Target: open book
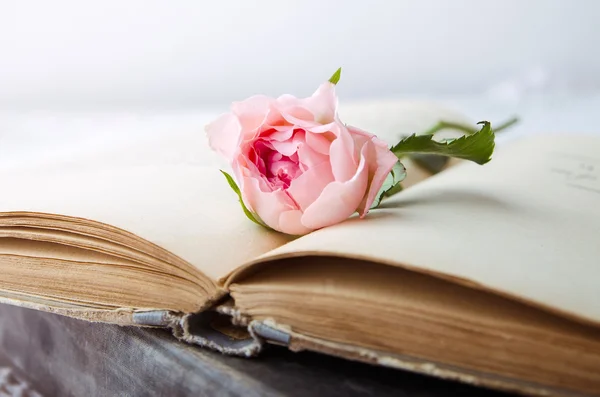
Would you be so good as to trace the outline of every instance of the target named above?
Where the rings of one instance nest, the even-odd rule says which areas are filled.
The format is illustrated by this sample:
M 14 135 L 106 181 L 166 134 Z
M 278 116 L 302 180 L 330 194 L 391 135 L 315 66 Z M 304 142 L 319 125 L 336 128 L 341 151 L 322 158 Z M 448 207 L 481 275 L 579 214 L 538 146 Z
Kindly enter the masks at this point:
M 192 160 L 155 163 L 113 153 L 95 160 L 86 156 L 61 165 L 3 171 L 0 199 L 0 301 L 88 320 L 136 326 L 170 327 L 178 338 L 229 353 L 252 356 L 268 343 L 283 345 L 293 350 L 306 349 L 500 389 L 543 395 L 593 395 L 600 392 L 600 138 L 585 136 L 537 136 L 499 146 L 489 165 L 462 163 L 406 189 L 361 220 L 356 218 L 296 239 L 261 228 L 245 218 L 234 195 L 223 178 L 199 128 L 194 137 L 179 140 L 175 134 L 168 142 L 202 154 Z

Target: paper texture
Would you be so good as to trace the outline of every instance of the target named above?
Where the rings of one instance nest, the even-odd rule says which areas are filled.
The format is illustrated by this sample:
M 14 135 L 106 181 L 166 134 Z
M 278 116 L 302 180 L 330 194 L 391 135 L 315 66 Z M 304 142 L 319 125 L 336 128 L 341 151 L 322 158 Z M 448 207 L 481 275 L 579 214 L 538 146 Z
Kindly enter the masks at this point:
M 566 320 L 561 317 L 496 295 L 397 267 L 340 258 L 312 257 L 293 259 L 264 266 L 256 273 L 230 286 L 230 293 L 239 312 L 257 321 L 273 320 L 300 334 L 357 347 L 407 355 L 476 371 L 577 390 L 600 390 L 600 336 L 597 328 Z
M 356 361 L 404 370 L 444 379 L 457 381 L 479 387 L 485 387 L 507 392 L 533 396 L 578 397 L 583 397 L 583 394 L 560 388 L 519 380 L 514 378 L 495 375 L 481 371 L 471 370 L 441 363 L 431 360 L 426 360 L 406 355 L 402 355 L 344 344 L 321 339 L 291 331 L 288 327 L 268 320 L 264 322 L 253 322 L 252 327 L 265 326 L 280 332 L 285 332 L 288 336 L 289 341 L 287 346 L 294 351 L 308 350 Z
M 235 196 L 217 168 L 185 165 L 168 165 L 113 168 L 107 163 L 102 169 L 14 173 L 3 177 L 4 194 L 0 195 L 0 208 L 3 212 L 20 211 L 51 213 L 94 220 L 129 231 L 177 255 L 198 268 L 210 278 L 231 270 L 246 261 L 282 244 L 289 239 L 284 235 L 266 232 L 245 218 Z

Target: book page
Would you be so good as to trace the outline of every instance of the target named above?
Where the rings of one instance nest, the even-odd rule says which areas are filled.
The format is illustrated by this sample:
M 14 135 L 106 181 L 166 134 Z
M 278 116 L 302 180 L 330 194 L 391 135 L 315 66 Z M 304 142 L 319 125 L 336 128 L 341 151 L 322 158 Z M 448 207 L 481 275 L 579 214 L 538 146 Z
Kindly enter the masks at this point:
M 212 278 L 287 242 L 290 237 L 267 231 L 245 218 L 235 194 L 227 184 L 217 167 L 181 165 L 152 165 L 124 167 L 74 170 L 65 171 L 53 170 L 42 172 L 17 172 L 2 176 L 1 212 L 20 211 L 48 213 L 88 219 L 111 225 L 133 233 L 177 255 L 201 270 L 206 275 Z
M 10 119 L 8 125 L 14 134 L 0 153 L 6 157 L 0 163 L 1 192 L 0 197 L 0 212 L 17 211 L 31 211 L 85 218 L 114 226 L 135 234 L 179 256 L 213 279 L 225 276 L 239 266 L 291 240 L 289 236 L 269 231 L 254 224 L 245 217 L 236 196 L 218 169 L 228 170 L 228 165 L 215 153 L 210 150 L 203 128 L 217 115 L 176 113 L 144 115 L 64 115 L 32 120 L 30 115 Z M 404 101 L 374 102 L 341 104 L 340 115 L 349 123 L 369 129 L 391 144 L 399 135 L 429 128 L 441 119 L 457 122 L 467 122 L 465 117 L 454 111 L 432 103 Z M 44 149 L 43 144 L 55 135 L 65 142 L 69 141 L 68 132 L 74 140 L 88 134 L 92 143 L 84 150 L 77 147 Z M 18 142 L 20 136 L 38 137 L 32 142 L 27 138 Z M 48 128 L 45 134 L 38 130 Z
M 36 157 L 25 163 L 30 153 L 26 141 L 12 147 L 23 151 L 19 157 L 15 152 L 14 159 L 23 158 L 20 162 L 6 163 L 0 170 L 0 212 L 25 211 L 48 213 L 84 218 L 114 226 L 135 234 L 177 255 L 201 270 L 206 275 L 212 278 L 288 241 L 289 237 L 266 231 L 246 219 L 236 196 L 218 169 L 228 167 L 218 156 L 209 149 L 203 129 L 204 124 L 210 121 L 209 117 L 194 117 L 176 114 L 170 116 L 129 118 L 126 123 L 120 117 L 76 115 L 57 117 L 52 123 L 34 123 L 25 118 L 22 123 L 12 122 L 16 132 L 32 124 L 38 128 L 49 127 L 48 134 L 62 135 L 53 129 L 75 125 L 83 129 L 79 134 L 106 134 L 105 142 L 94 146 L 69 147 L 69 152 L 52 147 L 61 155 L 52 155 L 51 151 L 42 157 L 40 148 L 35 152 Z
M 308 255 L 326 255 L 362 259 L 430 273 L 478 288 L 494 291 L 584 321 L 600 324 L 600 139 L 595 136 L 538 136 L 518 141 L 497 150 L 492 161 L 483 167 L 469 162 L 457 166 L 404 191 L 383 204 L 381 209 L 372 211 L 365 219 L 354 219 L 307 235 L 264 256 L 262 260 Z

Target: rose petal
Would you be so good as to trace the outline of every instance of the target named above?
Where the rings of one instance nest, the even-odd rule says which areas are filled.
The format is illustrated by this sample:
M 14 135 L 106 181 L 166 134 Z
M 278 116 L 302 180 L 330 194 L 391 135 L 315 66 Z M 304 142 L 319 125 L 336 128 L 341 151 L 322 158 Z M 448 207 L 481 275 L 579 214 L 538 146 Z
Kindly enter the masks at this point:
M 382 147 L 376 144 L 376 156 L 377 170 L 374 175 L 370 184 L 366 200 L 363 207 L 358 211 L 363 218 L 368 212 L 384 182 L 386 177 L 391 171 L 398 159 L 385 145 Z
M 283 94 L 276 99 L 276 103 L 281 106 L 285 107 L 289 107 L 294 106 L 294 105 L 299 103 L 299 99 L 296 97 L 292 95 L 288 94 Z
M 354 147 L 354 142 L 348 130 L 343 126 L 336 126 L 332 132 L 336 133 L 337 137 L 331 144 L 330 149 L 330 160 L 332 167 L 332 171 L 336 181 L 343 182 L 347 181 L 355 175 L 358 163 L 355 158 Z
M 276 102 L 272 101 L 270 105 L 269 112 L 265 121 L 264 127 L 269 128 L 273 128 L 277 130 L 281 128 L 285 129 L 289 128 L 293 126 L 293 124 L 284 119 L 277 107 Z
M 293 126 L 288 126 L 284 127 L 277 127 L 277 129 L 273 132 L 271 132 L 268 136 L 268 138 L 274 140 L 279 141 L 281 142 L 291 138 L 293 134 L 294 130 Z
M 319 125 L 315 120 L 315 116 L 307 110 L 303 108 L 294 107 L 295 111 L 299 113 L 300 108 L 304 113 L 298 117 L 292 112 L 291 114 L 286 108 L 278 108 L 278 110 L 281 114 L 284 120 L 298 128 L 306 129 L 318 126 Z
M 309 169 L 318 165 L 326 161 L 329 165 L 329 155 L 319 153 L 315 151 L 307 144 L 303 144 L 298 147 L 297 153 L 298 159 L 301 166 L 304 170 Z M 328 167 L 331 169 L 331 166 Z
M 269 191 L 265 192 L 260 189 L 258 180 L 254 177 L 243 177 L 241 189 L 244 202 L 248 208 L 254 212 L 271 228 L 281 231 L 279 221 L 281 213 L 298 209 L 284 190 Z
M 314 116 L 312 112 L 305 108 L 296 104 L 296 105 L 283 108 L 282 115 L 285 118 L 289 117 L 294 119 L 296 121 L 304 121 L 314 123 Z
M 318 88 L 312 96 L 301 100 L 302 106 L 309 110 L 314 116 L 314 120 L 320 124 L 332 123 L 337 112 L 338 100 L 335 91 L 335 85 L 329 82 L 325 82 Z
M 375 136 L 375 135 L 359 128 L 353 126 L 347 125 L 348 130 L 354 135 L 362 136 L 370 139 L 371 138 Z
M 236 150 L 237 150 L 241 132 L 241 127 L 236 117 L 232 113 L 227 113 L 222 115 L 214 121 L 205 127 L 205 131 L 208 137 L 210 147 L 225 157 L 226 159 L 231 160 Z
M 287 191 L 302 210 L 306 209 L 316 200 L 317 200 L 326 186 L 334 181 L 333 175 L 331 171 L 331 165 L 327 162 L 322 162 L 321 164 L 309 169 L 297 178 L 292 181 Z
M 308 228 L 301 223 L 301 219 L 303 215 L 302 211 L 298 210 L 293 210 L 291 211 L 286 211 L 281 214 L 279 218 L 279 231 L 289 234 L 294 235 L 303 235 L 308 233 L 313 230 Z
M 265 122 L 270 111 L 270 107 L 272 99 L 262 95 L 255 95 L 243 101 L 233 103 L 231 107 L 233 114 L 237 117 L 242 128 L 243 139 L 247 139 L 252 137 L 260 126 Z
M 375 135 L 351 126 L 346 127 L 356 140 L 369 139 L 365 143 L 365 150 L 361 151 L 367 157 L 366 161 L 369 167 L 370 178 L 370 184 L 364 200 L 361 204 L 359 210 L 361 217 L 364 217 L 368 212 L 370 207 L 375 199 L 377 194 L 381 188 L 386 178 L 398 160 L 398 159 L 389 149 L 386 143 L 375 136 Z
M 352 215 L 356 210 L 363 199 L 367 188 L 368 178 L 368 170 L 365 157 L 361 155 L 361 160 L 356 174 L 349 180 L 345 182 L 333 182 L 327 185 L 317 200 L 306 209 L 302 218 L 302 224 L 311 229 L 316 229 L 336 224 L 343 221 Z
M 265 175 L 260 172 L 257 166 L 242 153 L 233 160 L 232 167 L 237 181 L 241 181 L 240 189 L 241 189 L 243 195 L 244 189 L 245 178 L 253 178 L 258 184 L 260 190 L 266 192 L 271 191 L 270 184 Z M 246 200 L 243 201 L 248 204 Z
M 286 156 L 291 156 L 298 151 L 299 147 L 304 144 L 305 140 L 305 132 L 300 130 L 296 132 L 291 140 L 281 141 L 283 142 L 277 141 L 272 141 L 270 142 L 274 149 Z
M 326 124 L 320 124 L 310 127 L 304 129 L 308 131 L 315 133 L 332 133 L 332 130 L 343 124 L 340 120 L 339 122 L 334 122 Z
M 211 147 L 232 161 L 234 173 L 239 181 L 243 199 L 247 206 L 271 228 L 285 233 L 300 235 L 312 230 L 341 222 L 358 210 L 361 215 L 365 214 L 397 159 L 384 144 L 371 134 L 353 127 L 347 128 L 337 117 L 337 99 L 334 85 L 328 82 L 321 85 L 311 97 L 300 99 L 287 94 L 275 100 L 264 96 L 255 96 L 232 105 L 232 113 L 222 116 L 206 128 Z M 276 186 L 289 187 L 285 190 Z
M 315 151 L 319 153 L 327 155 L 329 153 L 331 142 L 324 134 L 320 134 L 307 131 L 305 137 L 306 142 L 308 146 L 309 146 Z

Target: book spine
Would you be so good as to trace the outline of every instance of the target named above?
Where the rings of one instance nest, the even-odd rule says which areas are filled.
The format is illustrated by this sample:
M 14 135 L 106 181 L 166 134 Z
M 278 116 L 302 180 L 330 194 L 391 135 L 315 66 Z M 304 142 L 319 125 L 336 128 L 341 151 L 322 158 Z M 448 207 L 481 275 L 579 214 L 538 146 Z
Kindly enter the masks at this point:
M 132 316 L 133 321 L 136 325 L 154 327 L 171 327 L 179 318 L 181 316 L 174 312 L 168 311 L 144 311 L 142 312 L 134 312 Z
M 467 369 L 423 359 L 328 341 L 293 332 L 288 326 L 280 324 L 271 319 L 254 320 L 242 314 L 229 301 L 203 312 L 192 314 L 176 314 L 169 312 L 147 312 L 136 317 L 140 325 L 169 327 L 178 339 L 229 355 L 248 357 L 257 356 L 269 344 L 281 345 L 292 351 L 300 351 L 307 350 L 340 357 L 351 360 L 414 372 L 454 381 L 532 396 L 585 397 L 575 392 L 553 388 L 520 380 L 507 378 L 492 374 Z

